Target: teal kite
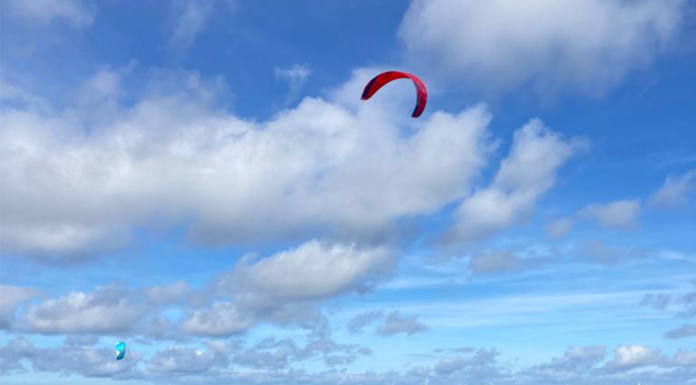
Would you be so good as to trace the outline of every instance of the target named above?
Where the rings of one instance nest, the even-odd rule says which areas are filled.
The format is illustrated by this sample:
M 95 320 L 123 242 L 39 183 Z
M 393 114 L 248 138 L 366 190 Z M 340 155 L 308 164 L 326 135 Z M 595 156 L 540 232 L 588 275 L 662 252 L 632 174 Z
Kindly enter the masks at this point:
M 125 356 L 126 351 L 126 347 L 124 342 L 119 342 L 116 346 L 116 350 L 117 354 L 116 359 L 119 360 L 123 359 Z

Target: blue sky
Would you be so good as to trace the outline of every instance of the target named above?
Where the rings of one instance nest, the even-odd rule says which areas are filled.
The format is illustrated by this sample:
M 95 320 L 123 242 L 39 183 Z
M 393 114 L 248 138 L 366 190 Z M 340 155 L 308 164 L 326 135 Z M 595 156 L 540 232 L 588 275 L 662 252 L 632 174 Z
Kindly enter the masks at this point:
M 175 1 L 3 0 L 0 6 L 0 372 L 3 384 L 333 384 L 619 384 L 684 385 L 696 379 L 696 242 L 696 151 L 694 9 L 690 1 L 626 0 L 424 1 Z M 366 103 L 359 100 L 365 83 L 387 68 L 417 73 L 429 88 L 429 104 L 420 119 L 410 118 L 416 95 L 407 80 L 391 83 Z M 128 344 L 126 360 L 116 362 L 113 348 L 119 340 Z

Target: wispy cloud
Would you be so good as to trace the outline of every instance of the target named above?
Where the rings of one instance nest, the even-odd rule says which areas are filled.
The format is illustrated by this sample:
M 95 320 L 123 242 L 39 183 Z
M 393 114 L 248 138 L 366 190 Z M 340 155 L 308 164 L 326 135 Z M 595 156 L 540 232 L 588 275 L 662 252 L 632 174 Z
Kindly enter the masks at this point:
M 667 177 L 664 183 L 650 198 L 649 202 L 655 206 L 669 208 L 673 209 L 683 207 L 692 199 L 696 198 L 696 170 L 692 170 L 676 176 L 671 175 Z
M 213 17 L 217 11 L 224 12 L 228 12 L 235 11 L 237 6 L 237 0 L 188 0 L 184 1 L 178 0 L 170 3 L 172 17 L 169 44 L 172 48 L 182 51 L 189 49 L 194 45 L 198 36 L 206 30 L 211 17 Z
M 637 220 L 641 212 L 641 205 L 640 200 L 635 199 L 631 200 L 624 200 L 613 202 L 606 204 L 591 204 L 587 206 L 578 213 L 581 218 L 590 219 L 595 221 L 602 226 L 613 228 L 627 229 L 635 226 Z
M 291 67 L 285 69 L 276 67 L 274 70 L 275 77 L 288 83 L 289 89 L 284 102 L 285 107 L 298 97 L 303 86 L 311 74 L 311 70 L 307 64 L 296 64 Z
M 83 29 L 91 26 L 96 16 L 96 7 L 82 0 L 34 0 L 30 1 L 20 0 L 2 0 L 3 10 L 14 16 L 36 25 L 47 25 L 55 21 L 64 21 L 69 25 L 77 29 Z

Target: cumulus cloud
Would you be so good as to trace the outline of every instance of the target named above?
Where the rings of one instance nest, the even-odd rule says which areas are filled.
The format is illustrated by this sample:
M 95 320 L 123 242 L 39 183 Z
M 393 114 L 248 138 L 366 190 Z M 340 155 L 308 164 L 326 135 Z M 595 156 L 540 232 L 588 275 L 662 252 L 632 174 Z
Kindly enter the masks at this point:
M 36 295 L 35 291 L 9 286 L 0 286 L 3 327 L 12 331 L 45 334 L 94 335 L 139 335 L 145 338 L 183 340 L 190 336 L 218 337 L 242 334 L 261 323 L 272 323 L 314 329 L 322 326 L 325 321 L 321 313 L 321 305 L 339 296 L 370 290 L 376 282 L 392 272 L 396 260 L 393 252 L 385 247 L 360 247 L 355 245 L 310 241 L 303 245 L 262 258 L 250 255 L 240 259 L 232 270 L 222 273 L 201 288 L 194 290 L 185 281 L 180 281 L 132 290 L 117 284 L 99 287 L 92 292 L 76 291 L 24 306 L 18 318 L 13 317 L 17 308 Z M 181 315 L 178 319 L 166 315 L 170 309 Z
M 114 359 L 114 350 L 110 348 L 98 348 L 86 346 L 61 346 L 54 348 L 42 348 L 36 347 L 30 342 L 23 338 L 13 338 L 4 346 L 0 348 L 0 374 L 23 369 L 22 360 L 28 360 L 35 372 L 51 372 L 66 376 L 77 375 L 95 378 L 129 379 L 139 377 L 137 366 L 143 356 L 136 351 L 130 351 L 127 359 L 118 361 Z
M 252 298 L 244 298 L 249 302 L 265 302 L 261 297 L 282 300 L 312 300 L 330 297 L 347 291 L 365 288 L 372 276 L 390 272 L 394 261 L 392 255 L 386 247 L 362 248 L 354 245 L 332 244 L 313 240 L 291 250 L 278 253 L 268 258 L 255 261 L 251 258 L 245 258 L 237 264 L 233 273 L 222 278 L 219 284 L 221 289 L 237 295 L 241 293 L 256 293 Z
M 65 343 L 81 345 L 99 335 L 136 334 L 155 339 L 182 339 L 181 335 L 175 335 L 175 324 L 161 314 L 165 309 L 172 308 L 185 309 L 211 302 L 210 296 L 194 292 L 183 281 L 177 281 L 167 285 L 148 287 L 136 290 L 130 290 L 121 285 L 112 284 L 98 287 L 93 291 L 73 291 L 55 298 L 49 298 L 33 304 L 25 304 L 18 318 L 6 317 L 5 328 L 15 332 L 47 334 L 67 334 L 70 342 Z M 33 291 L 28 291 L 29 299 L 37 295 Z
M 341 344 L 336 342 L 326 333 L 317 333 L 309 336 L 303 347 L 291 339 L 283 339 L 267 338 L 248 348 L 236 350 L 233 356 L 233 360 L 235 364 L 249 368 L 257 369 L 276 370 L 284 369 L 295 363 L 321 357 L 327 367 L 352 364 L 359 356 L 368 356 L 373 354 L 369 348 L 353 344 Z
M 228 302 L 215 302 L 211 307 L 204 309 L 194 311 L 182 324 L 182 331 L 191 335 L 215 337 L 242 334 L 252 327 L 255 321 L 253 317 L 240 309 L 236 303 Z
M 688 200 L 696 191 L 696 170 L 692 170 L 678 176 L 668 176 L 659 190 L 652 195 L 649 201 L 652 205 L 674 209 L 682 207 L 687 204 Z
M 687 1 L 642 0 L 638 1 L 610 0 L 574 0 L 561 3 L 551 0 L 498 0 L 482 2 L 471 0 L 418 0 L 412 2 L 399 30 L 399 35 L 406 46 L 411 59 L 434 72 L 441 72 L 450 77 L 456 76 L 488 89 L 505 90 L 531 84 L 544 93 L 567 89 L 593 95 L 600 94 L 615 86 L 631 71 L 644 67 L 679 38 Z
M 628 229 L 634 227 L 641 212 L 641 204 L 639 199 L 632 200 L 623 200 L 605 204 L 590 204 L 580 211 L 580 217 L 593 220 L 602 226 L 611 228 Z
M 339 370 L 330 367 L 351 363 L 358 357 L 371 355 L 369 349 L 355 345 L 338 344 L 322 332 L 309 334 L 306 343 L 300 345 L 292 339 L 266 338 L 246 347 L 246 343 L 213 340 L 194 346 L 176 346 L 154 352 L 151 357 L 144 360 L 139 352 L 132 350 L 125 361 L 113 360 L 113 350 L 82 345 L 65 345 L 54 348 L 40 348 L 23 338 L 13 338 L 0 348 L 0 373 L 9 374 L 22 370 L 22 362 L 30 364 L 36 372 L 57 373 L 66 376 L 77 375 L 94 378 L 135 379 L 160 383 L 220 383 L 239 385 L 252 383 L 261 385 L 283 383 L 374 385 L 393 382 L 410 385 L 418 385 L 427 382 L 436 385 L 467 382 L 515 383 L 522 385 L 535 385 L 541 383 L 559 383 L 573 385 L 592 383 L 608 383 L 620 385 L 634 385 L 642 379 L 658 385 L 685 384 L 694 377 L 696 352 L 681 348 L 670 356 L 660 355 L 658 351 L 641 345 L 618 346 L 610 360 L 605 360 L 606 350 L 605 346 L 568 347 L 562 356 L 532 367 L 514 370 L 499 362 L 500 352 L 494 349 L 458 349 L 462 354 L 444 357 L 431 366 L 414 366 L 407 370 L 377 371 L 373 370 L 364 372 Z M 328 369 L 319 369 L 308 372 L 294 365 L 321 358 Z
M 515 132 L 512 147 L 507 157 L 502 162 L 493 181 L 489 187 L 479 190 L 465 199 L 457 209 L 456 215 L 457 223 L 451 234 L 451 238 L 466 242 L 480 241 L 511 226 L 523 223 L 529 219 L 533 213 L 537 202 L 555 183 L 557 173 L 561 166 L 585 146 L 585 141 L 578 139 L 566 140 L 546 127 L 538 120 L 533 120 Z
M 217 367 L 225 368 L 229 363 L 227 355 L 213 349 L 209 349 L 204 351 L 192 348 L 173 347 L 163 351 L 158 351 L 148 362 L 147 370 L 154 373 L 164 373 L 174 375 L 189 375 L 203 373 Z
M 188 301 L 191 297 L 192 293 L 191 289 L 186 281 L 179 280 L 170 284 L 146 288 L 143 293 L 144 297 L 151 303 L 162 304 L 174 303 Z
M 34 0 L 30 1 L 20 0 L 2 0 L 3 10 L 14 16 L 36 25 L 47 25 L 56 20 L 64 21 L 71 26 L 77 29 L 81 29 L 89 27 L 93 23 L 96 13 L 94 6 L 89 6 L 85 1 L 79 0 Z
M 376 331 L 379 335 L 388 336 L 399 334 L 413 335 L 427 331 L 428 327 L 418 320 L 418 316 L 415 315 L 411 316 L 402 316 L 399 311 L 394 311 L 388 315 L 383 325 L 380 326 Z
M 681 347 L 671 358 L 668 362 L 668 366 L 685 367 L 696 367 L 696 351 L 690 351 Z
M 562 357 L 554 358 L 549 362 L 534 366 L 520 372 L 516 377 L 525 379 L 522 383 L 526 384 L 547 383 L 579 384 L 594 383 L 605 383 L 633 385 L 645 381 L 657 384 L 688 383 L 687 379 L 694 374 L 693 368 L 694 362 L 694 352 L 681 348 L 671 356 L 660 355 L 659 350 L 640 345 L 623 345 L 616 348 L 612 357 L 606 360 L 606 346 L 568 347 Z
M 498 374 L 500 370 L 496 358 L 501 353 L 494 349 L 479 349 L 469 357 L 444 357 L 437 362 L 433 369 L 437 374 L 445 376 L 465 371 L 480 378 L 489 378 Z
M 659 350 L 651 349 L 641 345 L 624 345 L 616 348 L 613 358 L 605 364 L 605 368 L 611 371 L 623 371 L 635 368 L 659 364 L 662 359 Z
M 361 313 L 356 316 L 349 321 L 347 325 L 347 330 L 354 334 L 362 332 L 364 328 L 380 320 L 384 317 L 384 313 L 382 311 L 377 310 L 373 311 L 369 311 Z
M 12 372 L 23 370 L 22 359 L 29 357 L 35 352 L 35 347 L 29 341 L 24 338 L 13 338 L 7 342 L 5 346 L 0 347 L 0 374 L 8 374 Z
M 25 302 L 37 296 L 38 292 L 35 289 L 6 285 L 0 285 L 0 329 L 5 329 L 9 328 L 14 319 L 17 308 Z
M 491 117 L 484 106 L 476 106 L 455 115 L 437 111 L 415 123 L 395 114 L 390 97 L 374 103 L 352 104 L 338 92 L 329 100 L 306 98 L 295 108 L 262 122 L 245 121 L 215 107 L 215 91 L 195 75 L 181 76 L 183 88 L 151 93 L 97 123 L 87 120 L 80 110 L 52 115 L 38 114 L 30 106 L 25 108 L 5 106 L 0 112 L 3 122 L 0 134 L 2 232 L 0 240 L 4 252 L 60 258 L 87 256 L 127 244 L 133 226 L 161 228 L 188 222 L 190 240 L 207 244 L 235 244 L 276 239 L 296 239 L 323 228 L 345 239 L 367 240 L 389 234 L 400 218 L 428 214 L 466 195 L 490 152 L 490 143 L 486 129 Z M 366 73 L 359 72 L 344 88 L 363 83 Z M 403 135 L 404 123 L 419 126 L 412 135 Z
M 587 380 L 590 371 L 605 360 L 606 354 L 606 347 L 602 346 L 589 346 L 585 347 L 571 346 L 567 348 L 562 357 L 555 357 L 549 362 L 533 366 L 527 370 L 527 373 L 534 378 L 542 379 L 546 381 L 557 381 L 562 382 Z
M 91 334 L 106 334 L 126 331 L 144 315 L 145 309 L 136 304 L 118 289 L 109 287 L 99 289 L 93 293 L 87 293 L 80 291 L 75 291 L 55 299 L 47 300 L 39 304 L 30 306 L 26 309 L 24 315 L 17 321 L 16 330 L 47 334 L 63 334 L 68 333 Z
M 232 298 L 226 302 L 217 302 L 212 307 L 198 310 L 191 314 L 183 325 L 183 330 L 194 335 L 219 336 L 242 333 L 258 322 L 275 322 L 279 323 L 298 322 L 318 319 L 317 306 L 323 302 L 339 295 L 367 290 L 374 280 L 391 272 L 395 260 L 391 252 L 384 247 L 362 248 L 352 245 L 332 244 L 316 241 L 310 241 L 294 249 L 278 253 L 267 258 L 255 260 L 251 255 L 242 259 L 231 272 L 223 275 L 215 284 L 218 294 Z

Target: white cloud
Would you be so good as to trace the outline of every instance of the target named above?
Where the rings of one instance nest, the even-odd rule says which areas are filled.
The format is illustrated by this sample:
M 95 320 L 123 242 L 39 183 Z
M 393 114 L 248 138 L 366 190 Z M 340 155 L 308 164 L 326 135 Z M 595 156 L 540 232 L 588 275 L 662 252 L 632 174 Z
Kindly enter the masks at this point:
M 603 361 L 606 355 L 606 348 L 603 346 L 594 346 L 582 347 L 572 346 L 567 348 L 562 358 L 554 360 L 551 366 L 556 369 L 577 371 L 578 370 L 586 370 L 598 363 Z
M 217 302 L 207 309 L 196 310 L 182 322 L 182 331 L 190 335 L 203 336 L 211 336 L 218 337 L 244 333 L 254 325 L 255 320 L 252 315 L 245 313 L 237 304 L 229 302 Z
M 611 246 L 599 240 L 591 240 L 582 244 L 581 251 L 584 257 L 592 261 L 608 265 L 617 264 L 621 257 L 623 251 L 618 248 Z
M 254 263 L 243 260 L 236 266 L 233 273 L 223 278 L 220 287 L 232 293 L 253 293 L 255 297 L 259 296 L 281 300 L 314 300 L 333 296 L 349 290 L 359 289 L 369 283 L 370 276 L 390 272 L 395 260 L 386 248 L 361 249 L 353 245 L 327 244 L 312 240 L 295 249 L 279 253 Z M 255 298 L 248 301 L 256 303 L 261 298 Z
M 605 360 L 606 352 L 606 347 L 602 346 L 591 346 L 585 347 L 571 346 L 566 349 L 563 356 L 554 358 L 548 363 L 544 363 L 540 365 L 536 365 L 528 369 L 528 372 L 532 378 L 537 378 L 541 382 L 549 381 L 560 382 L 578 381 L 580 383 L 587 380 L 588 372 L 596 366 Z
M 315 363 L 314 358 L 322 358 L 326 367 L 351 363 L 359 356 L 369 355 L 369 351 L 357 345 L 340 344 L 325 336 L 310 336 L 303 347 L 290 339 L 266 338 L 249 347 L 240 342 L 206 341 L 203 346 L 178 346 L 156 351 L 149 360 L 143 361 L 139 352 L 131 350 L 126 360 L 114 361 L 112 349 L 63 344 L 55 348 L 41 348 L 22 338 L 13 338 L 0 348 L 0 373 L 11 374 L 22 370 L 22 361 L 30 363 L 34 372 L 50 372 L 68 376 L 76 375 L 120 380 L 131 379 L 160 383 L 223 383 L 233 385 L 253 384 L 266 385 L 281 383 L 288 384 L 344 384 L 349 385 L 394 383 L 416 385 L 428 382 L 434 384 L 463 383 L 516 383 L 522 385 L 533 385 L 551 383 L 574 385 L 602 383 L 621 385 L 634 385 L 640 382 L 663 385 L 687 384 L 694 378 L 695 352 L 680 347 L 671 357 L 661 356 L 658 351 L 639 345 L 618 346 L 612 359 L 605 361 L 606 348 L 602 346 L 568 347 L 563 356 L 530 368 L 514 368 L 498 361 L 501 353 L 494 349 L 474 349 L 468 348 L 451 350 L 452 356 L 443 357 L 431 366 L 414 366 L 408 369 L 385 371 L 370 370 L 365 372 L 328 369 L 307 371 L 292 365 L 303 361 Z M 139 368 L 140 362 L 144 364 L 144 371 Z
M 137 366 L 142 356 L 138 352 L 130 351 L 126 359 L 117 361 L 114 354 L 114 350 L 110 348 L 96 348 L 88 346 L 65 345 L 54 348 L 42 348 L 36 347 L 30 342 L 22 338 L 13 338 L 4 347 L 0 347 L 0 373 L 22 369 L 22 359 L 32 363 L 32 373 L 41 372 L 50 372 L 59 373 L 64 376 L 78 375 L 88 377 L 120 379 L 131 379 L 137 376 Z
M 669 306 L 672 301 L 672 296 L 669 294 L 660 293 L 658 294 L 650 293 L 646 293 L 640 303 L 641 305 L 651 307 L 660 310 L 665 310 Z
M 194 44 L 196 39 L 206 28 L 210 18 L 216 14 L 213 12 L 224 10 L 234 10 L 236 7 L 236 1 L 232 0 L 191 0 L 170 2 L 170 11 L 172 14 L 172 28 L 168 43 L 174 48 L 184 50 L 188 49 Z
M 641 207 L 640 200 L 636 199 L 632 200 L 623 200 L 605 204 L 590 204 L 580 211 L 579 216 L 583 218 L 594 220 L 604 227 L 608 227 L 626 229 L 633 227 L 636 223 L 641 211 Z
M 45 256 L 89 255 L 127 243 L 133 226 L 164 228 L 184 222 L 191 223 L 189 236 L 198 243 L 223 244 L 304 237 L 315 229 L 327 229 L 340 237 L 364 240 L 389 234 L 399 218 L 431 213 L 467 194 L 471 183 L 485 164 L 490 145 L 486 128 L 491 118 L 484 105 L 453 115 L 437 111 L 413 123 L 407 113 L 388 106 L 394 103 L 387 97 L 374 103 L 346 104 L 339 91 L 331 101 L 307 97 L 296 107 L 264 122 L 245 121 L 213 107 L 215 92 L 193 75 L 179 77 L 183 88 L 150 94 L 130 107 L 122 107 L 95 122 L 92 116 L 78 109 L 51 116 L 37 113 L 31 108 L 3 108 L 0 147 L 2 235 L 3 250 Z M 402 135 L 404 123 L 419 128 L 411 135 Z M 363 72 L 343 87 L 365 83 Z M 107 87 L 96 88 L 118 94 L 110 80 Z
M 415 315 L 411 316 L 402 316 L 397 310 L 388 315 L 383 325 L 379 327 L 376 331 L 379 335 L 389 336 L 397 334 L 405 334 L 409 336 L 427 331 L 428 327 L 418 320 L 418 316 Z
M 149 360 L 147 370 L 154 373 L 165 373 L 179 375 L 188 375 L 206 372 L 216 367 L 226 367 L 229 363 L 227 355 L 213 349 L 208 349 L 204 351 L 192 348 L 185 348 L 175 347 L 163 351 L 159 351 Z
M 555 183 L 557 171 L 572 156 L 585 146 L 584 141 L 576 139 L 566 141 L 558 134 L 548 129 L 538 120 L 534 120 L 515 132 L 513 144 L 508 157 L 503 160 L 493 181 L 489 187 L 475 192 L 472 196 L 466 198 L 456 211 L 457 223 L 452 234 L 455 239 L 469 242 L 482 240 L 511 226 L 522 223 L 529 219 L 533 213 L 537 202 Z
M 679 176 L 668 176 L 664 183 L 656 193 L 650 197 L 650 202 L 651 204 L 668 208 L 677 208 L 682 207 L 687 204 L 688 200 L 696 191 L 696 170 L 691 170 Z
M 671 366 L 692 367 L 696 367 L 696 351 L 690 351 L 681 347 L 674 355 L 670 360 L 669 363 Z
M 642 247 L 624 247 L 608 244 L 600 240 L 588 240 L 579 244 L 575 247 L 577 253 L 590 261 L 607 265 L 612 265 L 627 262 L 636 259 L 648 257 L 655 254 L 654 250 Z
M 214 1 L 192 1 L 180 2 L 172 3 L 174 15 L 173 29 L 169 42 L 173 47 L 180 49 L 187 49 L 193 45 L 198 34 L 203 31 L 210 16 L 213 10 Z
M 64 20 L 74 28 L 81 29 L 89 27 L 94 21 L 96 10 L 81 0 L 2 0 L 3 9 L 12 15 L 23 19 L 28 22 L 40 25 L 46 25 L 55 20 Z
M 233 360 L 235 364 L 248 368 L 274 370 L 284 369 L 297 362 L 304 361 L 320 356 L 328 367 L 351 364 L 360 356 L 367 356 L 372 354 L 369 348 L 351 344 L 342 344 L 335 342 L 328 334 L 320 333 L 317 335 L 311 334 L 307 337 L 305 346 L 300 346 L 291 339 L 284 339 L 278 340 L 272 337 L 263 339 L 252 347 L 235 350 Z
M 0 285 L 0 316 L 1 326 L 15 332 L 44 334 L 97 335 L 138 335 L 146 338 L 182 340 L 189 336 L 204 336 L 213 337 L 243 334 L 259 324 L 270 323 L 285 325 L 297 325 L 319 331 L 326 323 L 320 308 L 325 302 L 342 295 L 365 292 L 393 270 L 396 260 L 392 251 L 384 247 L 365 248 L 354 245 L 310 241 L 296 248 L 280 252 L 262 259 L 247 255 L 239 261 L 233 270 L 223 273 L 200 289 L 194 290 L 184 281 L 132 290 L 116 285 L 102 286 L 91 292 L 75 291 L 31 305 L 25 305 L 19 317 L 15 320 L 15 310 L 24 302 L 36 295 L 32 290 Z
M 301 86 L 307 79 L 311 75 L 311 71 L 307 64 L 296 64 L 289 68 L 285 69 L 275 67 L 274 72 L 276 78 L 282 79 L 288 82 L 291 86 L 296 84 Z
M 568 235 L 572 231 L 576 224 L 576 221 L 572 218 L 560 218 L 549 223 L 545 228 L 546 235 L 551 238 L 559 239 L 564 237 Z
M 74 291 L 57 299 L 52 299 L 27 308 L 24 314 L 17 322 L 15 330 L 47 334 L 107 334 L 127 331 L 131 329 L 134 323 L 140 320 L 144 314 L 145 310 L 134 303 L 118 290 L 110 288 L 102 288 L 93 293 Z
M 498 375 L 501 368 L 498 365 L 496 358 L 500 353 L 494 349 L 478 349 L 472 357 L 445 357 L 439 360 L 433 369 L 437 374 L 445 376 L 464 371 L 474 375 L 476 379 L 483 378 L 487 378 Z
M 218 302 L 209 308 L 197 310 L 188 316 L 182 326 L 182 330 L 193 335 L 221 336 L 243 333 L 258 323 L 265 322 L 287 323 L 292 322 L 315 321 L 320 318 L 317 312 L 318 306 L 325 301 L 340 295 L 364 290 L 376 279 L 392 270 L 395 260 L 392 254 L 385 248 L 362 249 L 352 245 L 329 244 L 311 241 L 294 249 L 278 253 L 270 257 L 256 261 L 248 257 L 240 261 L 232 272 L 224 275 L 216 282 L 217 292 L 233 300 L 225 302 Z
M 664 334 L 668 339 L 678 339 L 692 337 L 696 337 L 696 324 L 685 324 L 677 328 L 670 330 Z
M 373 311 L 369 311 L 361 313 L 356 316 L 349 321 L 346 327 L 349 332 L 354 334 L 362 332 L 364 328 L 382 319 L 384 316 L 383 312 L 378 310 Z
M 471 258 L 469 263 L 469 267 L 473 272 L 480 273 L 487 273 L 498 272 L 513 271 L 520 268 L 520 261 L 510 250 L 504 250 L 482 254 L 477 255 Z
M 661 359 L 659 350 L 655 350 L 639 345 L 626 345 L 617 347 L 613 359 L 606 363 L 606 367 L 615 370 L 626 370 L 638 367 L 660 364 Z
M 576 0 L 560 2 L 552 0 L 492 0 L 483 2 L 472 0 L 415 0 L 411 5 L 400 27 L 399 36 L 405 44 L 412 59 L 433 72 L 444 72 L 448 77 L 458 76 L 489 89 L 510 89 L 531 83 L 543 92 L 566 88 L 590 94 L 602 93 L 619 83 L 629 72 L 644 67 L 678 38 L 687 1 L 640 0 L 636 1 L 612 0 Z
M 289 90 L 284 103 L 285 106 L 289 105 L 300 93 L 302 87 L 311 74 L 310 68 L 305 64 L 296 64 L 289 68 L 284 69 L 276 67 L 274 70 L 275 77 L 288 83 Z
M 8 328 L 13 320 L 17 309 L 21 304 L 37 296 L 38 292 L 34 289 L 0 284 L 0 328 Z
M 180 280 L 167 285 L 157 286 L 148 288 L 143 291 L 143 295 L 149 302 L 159 304 L 175 303 L 184 301 L 190 298 L 191 293 L 191 289 L 186 281 Z
M 540 265 L 546 262 L 546 258 L 542 257 L 521 258 L 511 250 L 497 250 L 481 253 L 473 256 L 469 261 L 468 268 L 476 274 L 489 274 L 509 272 L 532 268 Z
M 27 340 L 23 338 L 13 338 L 7 342 L 5 346 L 0 347 L 0 374 L 6 375 L 7 374 L 16 371 L 20 371 L 24 369 L 22 362 L 23 358 L 30 357 L 35 351 L 34 346 Z

